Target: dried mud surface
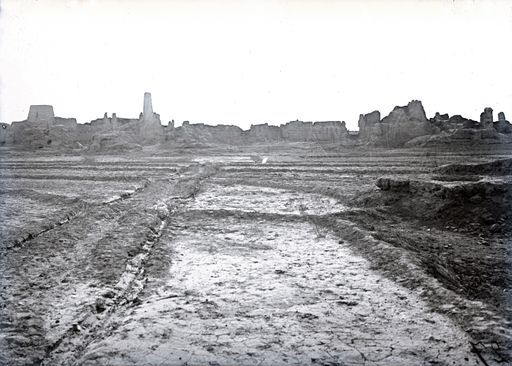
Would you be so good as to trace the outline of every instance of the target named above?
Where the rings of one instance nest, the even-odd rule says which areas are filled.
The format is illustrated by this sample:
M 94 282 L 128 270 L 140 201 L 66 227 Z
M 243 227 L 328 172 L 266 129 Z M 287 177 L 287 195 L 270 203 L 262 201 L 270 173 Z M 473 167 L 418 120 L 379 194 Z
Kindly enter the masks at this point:
M 31 157 L 20 154 L 1 158 L 0 215 L 2 226 L 0 266 L 0 364 L 5 365 L 239 365 L 310 364 L 314 365 L 507 364 L 511 359 L 510 239 L 504 234 L 437 226 L 378 207 L 357 207 L 352 204 L 360 194 L 377 189 L 373 183 L 385 172 L 401 178 L 419 178 L 445 163 L 480 162 L 509 156 L 511 151 L 445 152 L 420 150 L 328 151 L 314 147 L 293 146 L 285 148 L 260 147 L 261 151 L 204 151 L 202 155 L 111 157 Z M 261 164 L 254 156 L 269 156 L 268 164 Z

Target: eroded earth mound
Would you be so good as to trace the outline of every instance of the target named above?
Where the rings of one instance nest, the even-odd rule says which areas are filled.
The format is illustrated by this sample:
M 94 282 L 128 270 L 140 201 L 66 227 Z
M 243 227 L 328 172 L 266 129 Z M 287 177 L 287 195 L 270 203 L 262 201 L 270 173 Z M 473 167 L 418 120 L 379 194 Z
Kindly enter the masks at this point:
M 510 296 L 508 290 L 512 285 L 512 272 L 510 268 L 510 235 L 512 231 L 512 182 L 510 178 L 511 159 L 498 159 L 483 163 L 468 164 L 460 163 L 448 164 L 431 170 L 432 173 L 404 176 L 389 176 L 376 179 L 375 188 L 359 195 L 352 202 L 362 210 L 357 220 L 374 230 L 373 236 L 416 254 L 425 269 L 448 288 L 473 300 L 480 300 L 490 304 L 510 319 Z
M 508 232 L 512 230 L 510 209 L 512 202 L 512 182 L 509 176 L 512 168 L 512 159 L 503 159 L 479 164 L 450 164 L 434 169 L 432 174 L 421 177 L 381 177 L 376 180 L 375 184 L 380 190 L 361 195 L 356 201 L 365 206 L 371 206 L 380 205 L 400 215 L 428 221 L 436 223 L 443 227 L 455 225 L 466 231 L 478 232 L 482 231 L 501 232 Z

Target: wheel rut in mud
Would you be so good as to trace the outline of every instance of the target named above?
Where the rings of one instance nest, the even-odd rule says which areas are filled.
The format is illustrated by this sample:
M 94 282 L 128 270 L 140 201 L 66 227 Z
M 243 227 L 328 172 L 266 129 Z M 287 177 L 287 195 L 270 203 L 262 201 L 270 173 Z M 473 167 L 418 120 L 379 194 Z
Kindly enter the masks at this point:
M 184 174 L 178 180 L 173 190 L 174 195 L 169 197 L 165 195 L 156 204 L 157 216 L 149 228 L 151 232 L 140 246 L 138 253 L 128 260 L 124 271 L 113 288 L 104 291 L 102 295 L 95 300 L 94 307 L 77 322 L 72 325 L 64 335 L 49 347 L 42 365 L 66 364 L 78 359 L 90 343 L 105 337 L 112 332 L 112 326 L 108 320 L 139 301 L 138 296 L 143 289 L 147 280 L 145 265 L 153 249 L 166 229 L 169 222 L 180 212 L 181 208 L 194 198 L 201 186 L 203 180 L 214 174 L 215 169 L 211 167 L 199 167 L 193 166 L 184 170 Z
M 213 172 L 210 168 L 193 166 L 183 172 L 183 180 L 154 179 L 145 188 L 128 197 L 97 206 L 97 210 L 89 210 L 87 215 L 77 215 L 74 220 L 42 233 L 22 246 L 6 251 L 0 260 L 3 289 L 0 299 L 2 328 L 0 364 L 18 365 L 39 363 L 54 364 L 55 356 L 69 345 L 68 340 L 81 340 L 85 328 L 94 329 L 100 320 L 95 317 L 109 314 L 108 310 L 134 300 L 144 281 L 144 262 L 152 247 L 165 228 L 166 221 L 175 209 L 185 201 L 180 197 L 191 197 L 199 188 L 203 179 Z M 69 364 L 71 357 L 57 362 L 57 364 Z M 74 341 L 70 341 L 73 346 L 80 348 Z
M 14 247 L 18 247 L 26 245 L 32 240 L 50 231 L 67 224 L 79 216 L 92 215 L 97 211 L 101 210 L 101 205 L 113 205 L 117 203 L 131 198 L 135 195 L 140 193 L 147 188 L 150 183 L 147 179 L 142 186 L 138 187 L 132 191 L 120 194 L 119 196 L 104 202 L 96 204 L 89 204 L 85 201 L 78 199 L 72 200 L 69 205 L 71 205 L 73 209 L 68 210 L 64 213 L 60 214 L 61 218 L 49 223 L 45 223 L 39 231 L 25 233 L 22 237 L 14 239 L 10 242 L 2 244 L 6 249 L 10 249 Z M 29 192 L 33 195 L 37 195 L 40 198 L 45 195 Z M 71 201 L 68 199 L 64 199 L 64 201 Z

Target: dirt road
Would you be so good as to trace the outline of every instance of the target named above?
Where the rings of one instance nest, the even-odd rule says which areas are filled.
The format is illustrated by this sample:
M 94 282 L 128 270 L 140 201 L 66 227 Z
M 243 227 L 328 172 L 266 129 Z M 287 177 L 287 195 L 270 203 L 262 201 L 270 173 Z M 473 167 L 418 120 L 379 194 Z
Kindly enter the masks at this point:
M 258 192 L 253 188 L 239 185 L 235 187 L 206 186 L 201 194 L 183 208 L 179 215 L 174 216 L 160 239 L 158 254 L 168 258 L 153 258 L 149 263 L 148 284 L 136 303 L 118 310 L 105 327 L 105 336 L 91 343 L 77 360 L 77 364 L 148 365 L 236 365 L 317 364 L 324 365 L 395 364 L 478 364 L 470 351 L 468 337 L 447 318 L 431 312 L 418 295 L 384 278 L 370 269 L 367 261 L 356 255 L 332 233 L 313 224 L 315 213 L 345 209 L 334 201 L 315 195 L 299 195 L 281 190 L 264 189 Z M 164 263 L 173 263 L 163 270 Z M 315 209 L 308 213 L 307 206 Z

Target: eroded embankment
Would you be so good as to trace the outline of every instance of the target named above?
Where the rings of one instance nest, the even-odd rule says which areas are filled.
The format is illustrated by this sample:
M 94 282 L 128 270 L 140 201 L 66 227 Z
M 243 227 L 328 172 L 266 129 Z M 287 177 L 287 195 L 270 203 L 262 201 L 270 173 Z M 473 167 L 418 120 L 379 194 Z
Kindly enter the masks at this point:
M 366 239 L 349 236 L 352 230 L 358 230 L 351 222 L 338 221 L 337 225 L 346 229 L 337 232 L 328 224 L 330 216 L 317 216 L 324 211 L 339 215 L 346 209 L 329 198 L 268 189 L 255 194 L 254 188 L 241 186 L 232 187 L 206 186 L 204 192 L 184 207 L 180 215 L 175 216 L 148 260 L 148 284 L 141 294 L 139 302 L 112 317 L 109 334 L 89 345 L 77 363 L 86 365 L 103 364 L 120 365 L 149 363 L 166 365 L 189 364 L 265 364 L 398 364 L 477 364 L 476 356 L 470 352 L 470 338 L 447 317 L 431 311 L 422 294 L 428 287 L 410 290 L 376 273 L 368 261 L 354 254 L 348 245 L 339 235 L 355 240 Z M 399 265 L 409 268 L 412 274 L 418 270 L 403 257 Z
M 349 211 L 345 217 L 328 217 L 326 225 L 330 227 L 354 249 L 370 261 L 371 266 L 387 277 L 420 294 L 421 298 L 428 303 L 432 311 L 448 316 L 472 338 L 472 342 L 478 344 L 477 349 L 490 364 L 511 362 L 512 324 L 509 316 L 512 308 L 512 300 L 508 291 L 504 291 L 500 279 L 510 266 L 510 256 L 496 260 L 495 250 L 489 246 L 487 252 L 470 247 L 479 245 L 477 241 L 472 241 L 463 235 L 419 226 L 393 218 L 388 215 L 361 211 Z M 490 264 L 498 265 L 493 269 Z
M 412 178 L 392 176 L 382 177 L 376 180 L 375 184 L 379 189 L 359 195 L 354 201 L 356 205 L 367 207 L 382 206 L 397 215 L 412 218 L 419 218 L 428 223 L 440 226 L 453 226 L 462 231 L 471 232 L 500 233 L 506 236 L 512 233 L 512 159 L 502 159 L 485 163 L 473 164 L 450 164 L 434 169 L 432 174 Z
M 427 222 L 444 226 L 456 226 L 466 231 L 472 228 L 481 232 L 501 233 L 506 234 L 512 232 L 512 182 L 504 181 L 480 180 L 476 182 L 442 182 L 429 180 L 390 178 L 377 179 L 376 185 L 382 192 L 372 192 L 358 198 L 356 203 L 365 206 L 386 206 L 396 214 L 409 217 L 420 218 Z
M 355 205 L 363 209 L 354 213 L 353 219 L 375 231 L 377 237 L 390 243 L 417 253 L 431 273 L 451 289 L 474 299 L 482 300 L 497 307 L 505 316 L 510 317 L 510 289 L 512 285 L 510 234 L 512 233 L 512 183 L 504 181 L 454 182 L 450 183 L 409 179 L 381 178 L 375 184 L 380 188 L 361 195 L 355 201 Z
M 464 325 L 475 339 L 484 340 L 487 348 L 511 349 L 512 294 L 510 290 L 512 284 L 512 253 L 510 244 L 512 191 L 510 180 L 502 168 L 508 168 L 509 160 L 473 165 L 463 164 L 449 165 L 436 170 L 436 176 L 426 176 L 414 178 L 384 177 L 376 181 L 377 188 L 358 196 L 353 202 L 360 209 L 349 212 L 349 219 L 368 230 L 373 238 L 391 246 L 391 252 L 404 249 L 428 274 L 441 282 L 444 286 L 465 298 L 483 303 L 489 309 L 485 311 L 479 306 L 456 305 L 457 311 L 453 316 L 459 323 Z M 374 262 L 385 256 L 385 252 L 376 251 L 376 247 L 364 244 L 362 248 Z M 397 270 L 383 262 L 378 265 L 392 274 Z M 487 326 L 474 326 L 474 319 L 489 320 Z M 433 292 L 434 308 L 440 292 Z M 479 176 L 474 176 L 475 170 L 482 169 Z M 494 319 L 502 318 L 500 326 Z M 511 356 L 505 352 L 506 358 Z

